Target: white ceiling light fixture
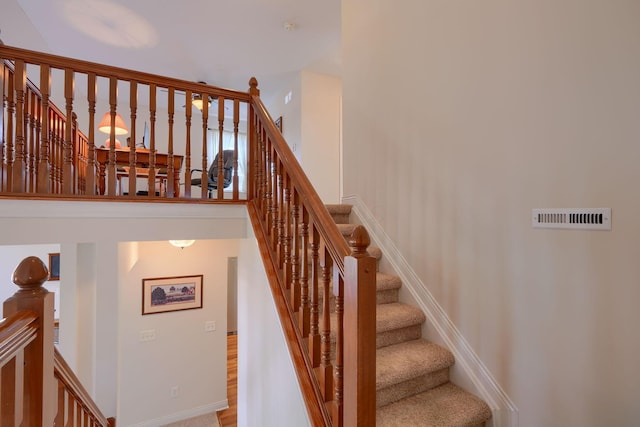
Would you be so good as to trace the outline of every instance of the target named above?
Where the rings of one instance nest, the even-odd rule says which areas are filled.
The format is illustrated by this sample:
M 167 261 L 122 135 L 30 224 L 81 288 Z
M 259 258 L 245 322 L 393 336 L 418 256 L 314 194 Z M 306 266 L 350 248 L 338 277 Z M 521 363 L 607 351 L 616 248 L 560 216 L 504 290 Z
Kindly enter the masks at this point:
M 169 243 L 174 246 L 183 249 L 192 245 L 195 243 L 195 240 L 169 240 Z
M 286 31 L 293 31 L 297 29 L 297 25 L 293 22 L 285 22 L 283 25 L 283 29 Z

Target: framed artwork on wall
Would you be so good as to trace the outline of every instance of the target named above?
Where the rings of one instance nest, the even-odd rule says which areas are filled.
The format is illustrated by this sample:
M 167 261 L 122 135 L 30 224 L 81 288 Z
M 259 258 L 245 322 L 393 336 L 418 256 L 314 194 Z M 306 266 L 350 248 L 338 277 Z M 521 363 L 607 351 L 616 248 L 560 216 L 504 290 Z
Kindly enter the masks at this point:
M 49 263 L 48 261 L 49 279 L 51 281 L 56 281 L 60 280 L 60 253 L 49 253 Z
M 148 278 L 142 280 L 142 315 L 185 310 L 203 308 L 202 294 L 203 290 L 203 275 L 193 275 L 191 276 L 179 276 L 160 278 Z
M 283 130 L 282 119 L 283 121 L 282 115 L 275 120 L 275 123 L 276 127 L 280 130 L 281 134 Z

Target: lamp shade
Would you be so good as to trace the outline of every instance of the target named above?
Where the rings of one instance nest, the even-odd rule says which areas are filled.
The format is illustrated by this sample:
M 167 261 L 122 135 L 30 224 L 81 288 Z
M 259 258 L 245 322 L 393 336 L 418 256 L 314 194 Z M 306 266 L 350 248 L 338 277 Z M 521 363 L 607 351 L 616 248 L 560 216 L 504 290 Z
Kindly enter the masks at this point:
M 169 240 L 169 243 L 174 246 L 177 247 L 182 248 L 190 246 L 194 244 L 195 240 Z
M 111 113 L 107 111 L 102 118 L 98 126 L 98 130 L 104 133 L 109 134 L 111 133 Z M 116 112 L 115 119 L 115 135 L 123 135 L 128 133 L 128 128 L 120 115 Z
M 199 94 L 194 94 L 193 96 L 192 105 L 198 109 L 198 110 L 202 111 L 204 104 L 203 97 Z M 207 108 L 212 104 L 209 100 L 207 103 Z

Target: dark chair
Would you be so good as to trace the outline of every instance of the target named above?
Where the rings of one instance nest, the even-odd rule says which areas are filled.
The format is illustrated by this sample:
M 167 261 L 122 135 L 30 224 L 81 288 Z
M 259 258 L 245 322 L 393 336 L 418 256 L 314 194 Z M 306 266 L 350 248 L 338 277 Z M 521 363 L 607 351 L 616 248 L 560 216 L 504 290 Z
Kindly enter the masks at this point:
M 234 150 L 223 150 L 223 188 L 227 188 L 231 184 L 233 172 Z M 208 197 L 212 197 L 213 190 L 217 190 L 218 186 L 218 174 L 219 152 L 215 157 L 207 173 L 208 183 L 207 181 Z M 191 178 L 191 185 L 202 187 L 202 182 L 201 178 L 195 178 Z M 202 169 L 192 169 L 190 173 L 192 177 L 194 172 L 202 172 Z

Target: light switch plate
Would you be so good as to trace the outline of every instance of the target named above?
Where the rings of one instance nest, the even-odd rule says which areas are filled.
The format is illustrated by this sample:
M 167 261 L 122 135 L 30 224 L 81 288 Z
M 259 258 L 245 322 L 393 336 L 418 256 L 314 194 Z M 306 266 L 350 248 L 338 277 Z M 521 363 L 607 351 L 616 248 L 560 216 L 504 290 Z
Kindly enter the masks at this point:
M 216 330 L 216 322 L 214 321 L 206 321 L 205 324 L 205 332 L 212 332 Z

